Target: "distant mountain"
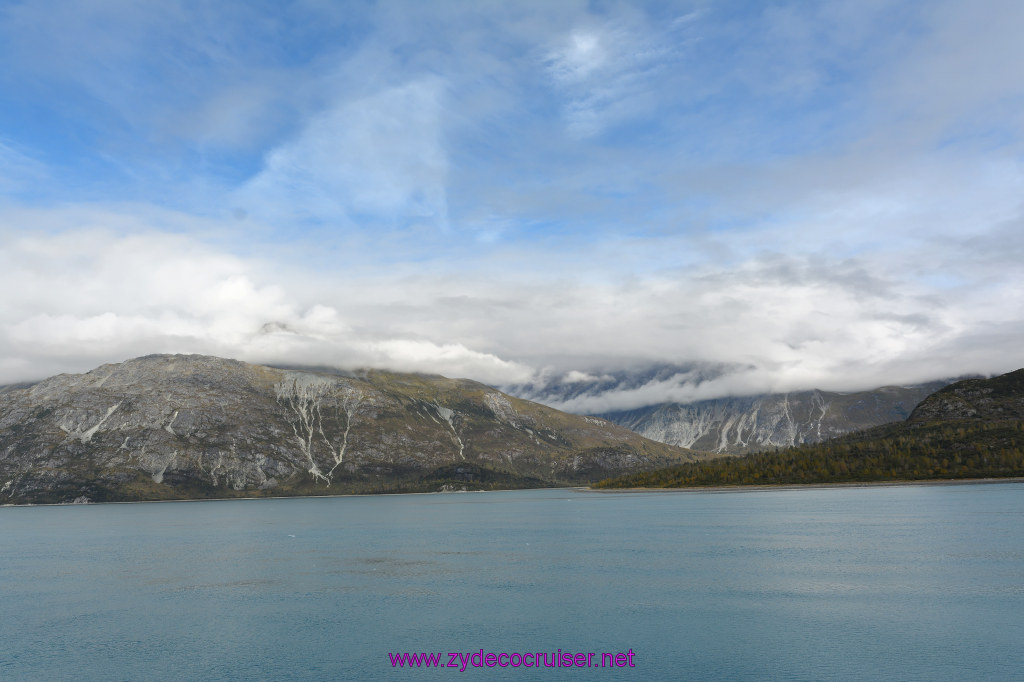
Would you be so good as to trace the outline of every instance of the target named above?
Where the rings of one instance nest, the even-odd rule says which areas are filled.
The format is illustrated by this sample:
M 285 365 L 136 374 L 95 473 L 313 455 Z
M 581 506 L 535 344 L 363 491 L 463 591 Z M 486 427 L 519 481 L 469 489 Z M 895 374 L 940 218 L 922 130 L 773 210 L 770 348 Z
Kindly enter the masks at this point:
M 923 400 L 905 421 L 876 427 L 819 443 L 799 446 L 780 451 L 673 466 L 665 469 L 624 476 L 599 483 L 597 487 L 679 487 L 717 485 L 818 483 L 832 482 L 1024 477 L 1024 369 L 990 379 L 972 379 L 956 382 L 937 391 Z
M 32 386 L 34 382 L 23 382 L 19 383 L 3 385 L 0 385 L 0 394 L 22 389 Z
M 505 392 L 529 400 L 574 413 L 594 414 L 608 411 L 625 398 L 636 405 L 651 405 L 665 402 L 665 398 L 647 399 L 653 395 L 661 395 L 686 386 L 695 387 L 742 368 L 720 363 L 692 363 L 686 364 L 654 363 L 642 367 L 577 371 L 545 376 L 530 382 L 502 387 Z
M 654 467 L 698 457 L 695 453 L 648 440 L 599 418 L 571 415 L 507 395 L 473 381 L 384 372 L 330 373 L 266 367 L 212 357 L 154 355 L 102 367 L 81 375 L 59 375 L 32 385 L 8 387 L 0 393 L 0 503 L 132 500 L 551 486 L 591 481 L 612 474 Z
M 707 400 L 685 404 L 667 403 L 626 411 L 600 413 L 600 417 L 628 428 L 650 439 L 696 450 L 727 454 L 740 454 L 807 443 L 814 443 L 847 433 L 906 419 L 919 402 L 950 382 L 938 381 L 909 387 L 888 386 L 865 392 L 841 393 L 815 390 L 791 393 Z
M 738 369 L 734 366 L 704 363 L 687 365 L 660 364 L 637 370 L 575 372 L 532 383 L 507 387 L 508 393 L 571 412 L 594 415 L 628 428 L 650 439 L 686 448 L 720 454 L 739 454 L 806 443 L 814 443 L 843 434 L 905 419 L 922 399 L 955 380 L 950 379 L 909 386 L 889 386 L 867 391 L 844 393 L 817 390 L 690 401 L 666 401 L 665 396 L 695 393 L 701 386 Z M 640 406 L 628 409 L 607 408 L 627 400 Z

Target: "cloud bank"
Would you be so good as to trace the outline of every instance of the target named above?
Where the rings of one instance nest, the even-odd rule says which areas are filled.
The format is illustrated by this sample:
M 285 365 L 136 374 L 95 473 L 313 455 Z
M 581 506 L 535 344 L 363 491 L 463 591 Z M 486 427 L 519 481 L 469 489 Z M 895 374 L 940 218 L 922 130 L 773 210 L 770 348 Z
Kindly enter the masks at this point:
M 267 363 L 378 367 L 467 377 L 502 386 L 560 381 L 585 387 L 612 373 L 664 365 L 717 367 L 715 376 L 668 375 L 596 397 L 583 391 L 560 406 L 580 411 L 629 408 L 651 403 L 812 388 L 852 390 L 1024 367 L 1024 82 L 1020 3 L 947 1 L 929 4 L 883 1 L 849 4 L 776 3 L 769 7 L 697 2 L 598 7 L 590 3 L 392 3 L 345 6 L 300 2 L 265 12 L 258 4 L 227 2 L 205 11 L 174 2 L 122 12 L 118 3 L 80 2 L 45 11 L 30 2 L 0 9 L 0 129 L 0 314 L 0 383 L 29 380 L 152 352 L 199 352 Z

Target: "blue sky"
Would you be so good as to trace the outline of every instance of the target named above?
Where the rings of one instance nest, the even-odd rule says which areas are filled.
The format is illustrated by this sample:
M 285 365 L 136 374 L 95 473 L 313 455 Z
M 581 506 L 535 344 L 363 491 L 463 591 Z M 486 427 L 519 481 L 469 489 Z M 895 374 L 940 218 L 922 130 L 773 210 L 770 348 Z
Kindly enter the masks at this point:
M 0 287 L 0 382 L 31 379 L 151 352 L 203 352 L 254 361 L 367 366 L 442 373 L 504 384 L 661 362 L 717 362 L 736 367 L 716 382 L 660 386 L 643 400 L 806 388 L 854 389 L 976 372 L 1001 372 L 1024 366 L 1024 138 L 1024 5 L 1016 1 L 856 2 L 150 2 L 0 2 Z

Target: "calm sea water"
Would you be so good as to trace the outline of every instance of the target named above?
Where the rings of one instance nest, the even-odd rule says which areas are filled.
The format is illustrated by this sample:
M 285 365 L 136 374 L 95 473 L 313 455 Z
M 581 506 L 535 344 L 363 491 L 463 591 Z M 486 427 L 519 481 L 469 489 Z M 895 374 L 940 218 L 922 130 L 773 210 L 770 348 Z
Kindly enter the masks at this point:
M 354 679 L 403 678 L 453 679 L 1024 680 L 1024 484 L 985 485 L 815 489 L 712 493 L 609 494 L 564 490 L 428 495 L 18 508 L 0 508 L 0 680 Z M 480 651 L 491 652 L 635 652 L 632 669 L 496 668 L 393 670 L 387 653 Z

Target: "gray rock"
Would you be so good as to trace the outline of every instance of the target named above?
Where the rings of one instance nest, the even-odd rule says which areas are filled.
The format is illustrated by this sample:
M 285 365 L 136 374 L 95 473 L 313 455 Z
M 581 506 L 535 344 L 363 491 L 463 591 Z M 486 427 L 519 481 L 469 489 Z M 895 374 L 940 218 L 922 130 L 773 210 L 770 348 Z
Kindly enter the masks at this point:
M 433 481 L 431 471 L 458 462 L 473 462 L 502 486 L 567 484 L 696 458 L 694 453 L 650 441 L 607 421 L 570 415 L 506 395 L 473 381 L 375 371 L 332 373 L 272 368 L 206 356 L 153 355 L 100 367 L 82 375 L 62 375 L 0 392 L 0 503 L 94 501 L 309 494 L 435 489 L 454 481 Z
M 650 439 L 687 448 L 723 454 L 740 454 L 821 441 L 844 434 L 906 419 L 919 402 L 953 380 L 906 387 L 885 387 L 870 391 L 851 393 L 837 393 L 816 390 L 781 394 L 707 400 L 691 403 L 666 403 L 633 410 L 601 414 L 603 418 L 629 428 Z

